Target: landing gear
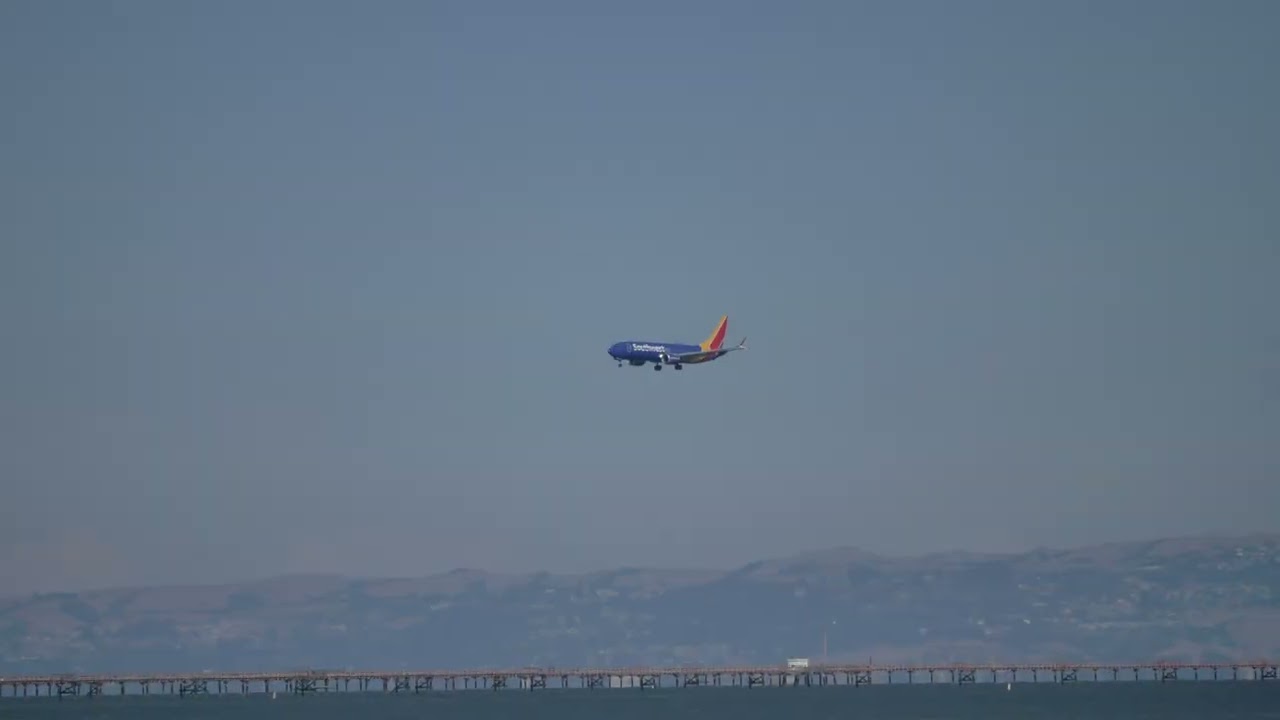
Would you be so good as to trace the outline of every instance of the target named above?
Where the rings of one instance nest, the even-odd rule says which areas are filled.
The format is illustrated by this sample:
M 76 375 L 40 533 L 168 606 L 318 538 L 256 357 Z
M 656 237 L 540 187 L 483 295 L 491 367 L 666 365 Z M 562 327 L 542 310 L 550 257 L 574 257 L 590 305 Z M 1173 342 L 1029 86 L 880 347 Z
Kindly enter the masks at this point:
M 660 363 L 656 363 L 654 367 L 654 371 L 659 371 L 663 368 L 662 367 Z
M 683 365 L 678 363 L 674 365 L 674 368 L 677 370 L 681 370 L 683 366 L 681 366 Z

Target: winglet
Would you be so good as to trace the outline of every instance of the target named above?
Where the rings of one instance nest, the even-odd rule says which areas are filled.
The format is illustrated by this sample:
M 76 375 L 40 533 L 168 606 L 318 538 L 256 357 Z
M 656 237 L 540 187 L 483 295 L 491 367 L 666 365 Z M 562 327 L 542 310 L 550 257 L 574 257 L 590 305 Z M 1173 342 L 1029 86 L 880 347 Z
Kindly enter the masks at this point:
M 737 347 L 740 349 L 747 349 L 747 345 L 746 344 L 747 339 L 744 335 L 744 337 Z
M 712 333 L 699 345 L 703 351 L 721 349 L 727 329 L 727 315 L 724 315 L 719 321 Z

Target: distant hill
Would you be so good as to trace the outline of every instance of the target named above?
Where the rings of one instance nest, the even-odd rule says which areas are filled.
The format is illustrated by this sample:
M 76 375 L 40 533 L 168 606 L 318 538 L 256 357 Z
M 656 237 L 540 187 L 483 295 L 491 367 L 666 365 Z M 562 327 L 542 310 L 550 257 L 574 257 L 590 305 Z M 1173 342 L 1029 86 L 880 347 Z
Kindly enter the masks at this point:
M 137 588 L 0 599 L 0 675 L 44 672 L 237 670 L 311 668 L 426 668 L 664 664 L 777 663 L 789 656 L 821 657 L 824 628 L 831 661 L 1145 660 L 1162 658 L 1200 661 L 1280 657 L 1280 534 L 1241 537 L 1185 538 L 1011 554 L 953 553 L 894 559 L 847 548 L 758 561 L 726 572 L 626 568 L 580 575 L 499 575 L 465 569 L 416 579 L 352 579 L 335 576 L 291 576 L 233 585 Z

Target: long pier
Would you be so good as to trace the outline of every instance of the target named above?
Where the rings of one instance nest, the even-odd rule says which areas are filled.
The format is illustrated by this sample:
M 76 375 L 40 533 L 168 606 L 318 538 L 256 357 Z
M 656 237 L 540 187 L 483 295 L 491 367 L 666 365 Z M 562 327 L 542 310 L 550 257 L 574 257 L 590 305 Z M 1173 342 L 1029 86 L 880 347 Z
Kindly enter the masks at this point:
M 742 666 L 708 667 L 551 668 L 396 671 L 355 671 L 309 670 L 269 672 L 218 672 L 163 674 L 103 674 L 0 677 L 0 698 L 123 695 L 131 688 L 139 695 L 162 694 L 190 695 L 270 693 L 280 691 L 301 695 L 336 692 L 420 693 L 430 691 L 468 689 L 518 689 L 531 691 L 550 687 L 598 689 L 718 686 L 755 687 L 940 683 L 957 684 L 1021 682 L 1191 681 L 1275 681 L 1280 664 L 1272 660 L 1229 663 L 1116 663 L 883 665 Z

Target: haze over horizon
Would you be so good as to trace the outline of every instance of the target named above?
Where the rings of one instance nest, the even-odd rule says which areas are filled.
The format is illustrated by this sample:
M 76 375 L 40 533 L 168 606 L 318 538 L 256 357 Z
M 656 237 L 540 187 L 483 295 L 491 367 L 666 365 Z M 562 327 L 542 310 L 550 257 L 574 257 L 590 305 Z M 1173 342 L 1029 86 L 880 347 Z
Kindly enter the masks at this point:
M 851 545 L 878 552 L 1005 551 L 1195 534 L 1280 531 L 1279 241 L 1279 5 L 1149 0 L 1094 7 L 1071 3 L 807 2 L 763 8 L 734 3 L 443 2 L 45 3 L 16 0 L 0 6 L 0 81 L 12 103 L 0 152 L 0 588 L 7 592 L 240 580 L 302 571 L 408 577 L 468 566 L 493 571 L 583 571 L 624 565 L 725 567 L 792 552 Z M 681 372 L 616 367 L 604 351 L 615 340 L 700 341 L 727 312 L 729 343 L 748 335 L 750 350 Z

